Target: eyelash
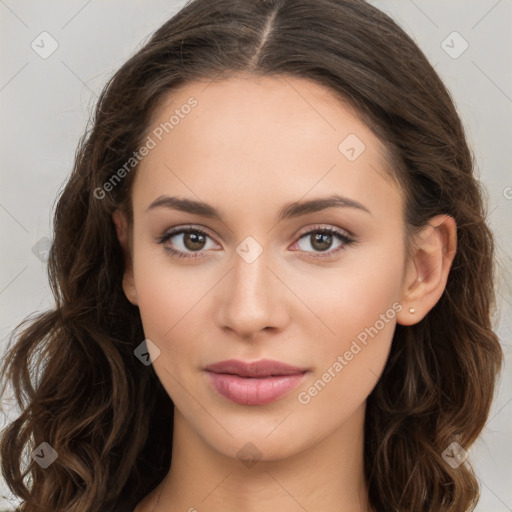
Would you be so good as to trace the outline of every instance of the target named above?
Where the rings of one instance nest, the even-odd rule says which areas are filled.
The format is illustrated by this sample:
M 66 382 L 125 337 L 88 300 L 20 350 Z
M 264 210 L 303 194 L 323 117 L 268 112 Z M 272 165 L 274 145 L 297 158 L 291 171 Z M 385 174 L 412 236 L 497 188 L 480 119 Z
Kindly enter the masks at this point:
M 316 226 L 314 228 L 301 234 L 298 239 L 299 240 L 316 233 L 326 233 L 334 235 L 344 244 L 336 249 L 321 252 L 314 256 L 310 256 L 314 259 L 318 259 L 329 258 L 343 250 L 347 247 L 352 245 L 357 241 L 351 237 L 346 235 L 334 228 L 326 227 L 328 228 Z M 167 232 L 161 237 L 159 238 L 157 243 L 162 245 L 175 235 L 182 234 L 191 234 L 189 233 L 200 234 L 206 237 L 211 238 L 207 232 L 193 226 L 186 226 Z M 164 250 L 172 255 L 171 256 L 183 259 L 195 259 L 202 256 L 202 251 L 196 251 L 189 254 L 164 245 Z

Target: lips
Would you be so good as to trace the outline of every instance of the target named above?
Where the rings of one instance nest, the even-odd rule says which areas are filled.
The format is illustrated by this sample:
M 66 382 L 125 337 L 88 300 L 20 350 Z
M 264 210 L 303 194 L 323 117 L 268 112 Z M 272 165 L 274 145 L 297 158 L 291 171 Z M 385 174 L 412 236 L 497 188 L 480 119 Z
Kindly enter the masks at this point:
M 204 369 L 216 373 L 230 374 L 237 375 L 241 377 L 252 377 L 256 378 L 274 376 L 280 376 L 293 375 L 305 372 L 309 368 L 302 368 L 286 364 L 278 361 L 267 359 L 251 362 L 246 362 L 233 359 L 213 363 Z
M 290 391 L 301 383 L 309 369 L 293 366 L 277 361 L 265 359 L 253 362 L 246 362 L 232 359 L 208 365 L 205 369 L 211 385 L 219 394 L 231 401 L 241 405 L 263 405 L 276 400 Z

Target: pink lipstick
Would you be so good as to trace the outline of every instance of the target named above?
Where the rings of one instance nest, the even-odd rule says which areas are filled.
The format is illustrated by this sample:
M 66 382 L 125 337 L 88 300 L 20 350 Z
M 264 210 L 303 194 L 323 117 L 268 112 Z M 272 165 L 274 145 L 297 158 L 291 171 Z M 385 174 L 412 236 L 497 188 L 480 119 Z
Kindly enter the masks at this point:
M 240 405 L 263 405 L 275 401 L 296 387 L 301 383 L 309 369 L 293 366 L 277 361 L 267 359 L 251 362 L 247 362 L 231 359 L 208 365 L 205 369 L 212 387 L 222 396 Z

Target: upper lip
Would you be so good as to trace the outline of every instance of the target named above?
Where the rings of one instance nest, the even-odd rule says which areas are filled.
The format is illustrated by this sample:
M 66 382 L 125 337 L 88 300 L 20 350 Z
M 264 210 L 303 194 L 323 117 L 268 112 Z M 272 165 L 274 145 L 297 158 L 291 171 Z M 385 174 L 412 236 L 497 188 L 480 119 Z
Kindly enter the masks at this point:
M 220 361 L 209 365 L 204 369 L 215 373 L 232 374 L 244 377 L 257 377 L 280 376 L 293 375 L 306 372 L 309 368 L 303 368 L 289 365 L 279 361 L 267 359 L 263 359 L 258 361 L 246 362 L 234 359 Z

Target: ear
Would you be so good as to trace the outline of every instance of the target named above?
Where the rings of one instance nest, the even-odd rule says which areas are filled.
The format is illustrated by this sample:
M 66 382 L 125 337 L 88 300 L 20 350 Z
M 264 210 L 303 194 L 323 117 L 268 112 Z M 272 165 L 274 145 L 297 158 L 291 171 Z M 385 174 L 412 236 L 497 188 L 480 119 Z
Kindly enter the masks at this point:
M 403 307 L 397 315 L 397 323 L 404 325 L 413 325 L 423 319 L 439 300 L 445 289 L 450 269 L 456 252 L 457 244 L 456 224 L 454 219 L 447 215 L 439 215 L 430 219 L 429 224 L 417 236 L 414 241 L 414 254 L 407 263 L 400 301 Z
M 120 209 L 116 209 L 112 215 L 113 221 L 116 227 L 117 236 L 123 251 L 125 267 L 122 284 L 124 292 L 128 300 L 134 305 L 138 305 L 137 296 L 133 272 L 133 266 L 132 261 L 130 236 L 128 222 L 125 214 Z

